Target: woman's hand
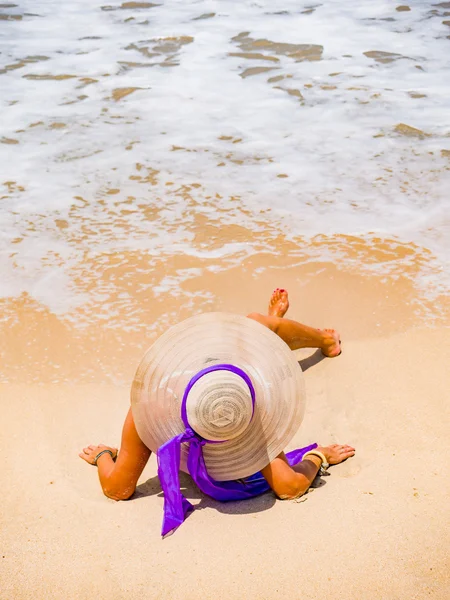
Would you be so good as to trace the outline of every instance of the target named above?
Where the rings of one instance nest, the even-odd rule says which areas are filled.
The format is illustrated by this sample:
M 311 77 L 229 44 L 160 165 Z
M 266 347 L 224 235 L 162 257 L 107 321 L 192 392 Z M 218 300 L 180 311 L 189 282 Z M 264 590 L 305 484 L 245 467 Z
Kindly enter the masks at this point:
M 324 454 L 329 464 L 332 465 L 338 464 L 355 455 L 355 450 L 352 446 L 346 445 L 333 444 L 325 447 L 320 446 L 316 449 Z
M 104 450 L 108 450 L 112 452 L 113 456 L 112 457 L 114 461 L 117 457 L 118 449 L 116 448 L 110 447 L 103 444 L 97 445 L 90 445 L 84 448 L 82 452 L 78 455 L 83 459 L 90 464 L 95 465 L 95 458 L 98 454 Z

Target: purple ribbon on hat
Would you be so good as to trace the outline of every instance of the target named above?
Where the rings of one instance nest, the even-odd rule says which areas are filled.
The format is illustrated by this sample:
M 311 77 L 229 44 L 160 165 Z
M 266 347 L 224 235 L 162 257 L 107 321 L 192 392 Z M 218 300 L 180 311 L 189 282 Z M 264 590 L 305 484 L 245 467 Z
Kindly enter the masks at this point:
M 254 411 L 255 393 L 252 382 L 246 373 L 233 365 L 227 364 L 217 364 L 202 370 L 193 377 L 189 382 L 184 393 L 181 406 L 181 416 L 186 428 L 184 432 L 167 441 L 157 450 L 158 466 L 158 474 L 164 495 L 164 514 L 161 535 L 165 536 L 183 523 L 189 511 L 194 510 L 194 506 L 181 494 L 179 478 L 181 443 L 189 443 L 187 466 L 189 473 L 196 484 L 202 492 L 221 502 L 234 501 L 252 498 L 268 491 L 270 487 L 260 472 L 248 477 L 243 481 L 216 481 L 209 476 L 204 459 L 202 449 L 203 445 L 207 443 L 222 443 L 204 439 L 200 436 L 190 427 L 187 416 L 186 403 L 189 392 L 195 383 L 206 374 L 219 370 L 227 370 L 239 375 L 249 387 Z M 287 453 L 286 458 L 291 466 L 300 462 L 304 454 L 318 445 L 312 445 Z

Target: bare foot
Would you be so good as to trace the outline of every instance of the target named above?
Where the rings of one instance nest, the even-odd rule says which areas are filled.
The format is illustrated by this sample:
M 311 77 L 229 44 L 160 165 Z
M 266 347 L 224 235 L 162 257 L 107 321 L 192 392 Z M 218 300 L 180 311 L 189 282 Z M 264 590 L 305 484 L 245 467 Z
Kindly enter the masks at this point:
M 286 290 L 277 288 L 272 294 L 269 302 L 268 311 L 268 315 L 271 316 L 283 317 L 286 313 L 289 307 L 288 294 Z
M 326 337 L 322 348 L 321 349 L 323 354 L 328 357 L 332 358 L 341 355 L 341 343 L 339 334 L 336 330 L 330 329 L 325 329 L 321 331 L 323 331 Z

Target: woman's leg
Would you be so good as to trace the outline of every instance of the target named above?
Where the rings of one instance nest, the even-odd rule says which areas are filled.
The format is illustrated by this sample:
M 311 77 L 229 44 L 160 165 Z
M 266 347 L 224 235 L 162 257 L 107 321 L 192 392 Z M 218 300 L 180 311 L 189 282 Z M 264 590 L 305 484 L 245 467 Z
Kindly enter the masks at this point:
M 252 313 L 246 316 L 257 321 L 269 328 L 286 342 L 292 351 L 301 348 L 320 348 L 325 356 L 330 357 L 334 357 L 339 355 L 341 351 L 339 334 L 334 329 L 318 329 L 307 326 L 292 320 L 283 318 L 289 306 L 287 291 L 278 289 L 272 294 L 269 304 L 268 315 L 264 315 L 257 313 Z

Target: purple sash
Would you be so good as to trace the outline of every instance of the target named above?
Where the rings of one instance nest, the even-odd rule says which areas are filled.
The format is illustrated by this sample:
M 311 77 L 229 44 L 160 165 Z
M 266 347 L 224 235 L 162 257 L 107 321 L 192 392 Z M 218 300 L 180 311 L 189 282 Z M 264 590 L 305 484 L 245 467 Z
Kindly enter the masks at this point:
M 180 488 L 179 478 L 181 443 L 189 443 L 187 466 L 191 477 L 202 492 L 219 501 L 224 502 L 248 499 L 269 491 L 270 487 L 260 472 L 239 481 L 216 481 L 208 475 L 201 447 L 206 443 L 220 443 L 204 439 L 192 430 L 187 419 L 186 404 L 188 394 L 193 385 L 205 374 L 218 370 L 228 370 L 242 377 L 249 387 L 254 408 L 255 394 L 251 380 L 245 372 L 235 366 L 226 364 L 219 364 L 202 370 L 190 380 L 183 397 L 181 408 L 181 415 L 186 428 L 184 432 L 169 440 L 160 447 L 157 452 L 158 466 L 158 474 L 164 495 L 164 514 L 161 535 L 165 536 L 183 523 L 188 512 L 195 508 L 182 494 Z M 292 467 L 300 462 L 304 454 L 318 445 L 317 443 L 285 454 L 289 463 Z

